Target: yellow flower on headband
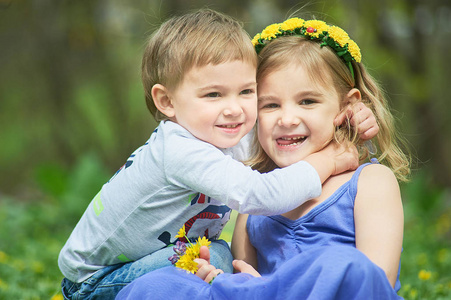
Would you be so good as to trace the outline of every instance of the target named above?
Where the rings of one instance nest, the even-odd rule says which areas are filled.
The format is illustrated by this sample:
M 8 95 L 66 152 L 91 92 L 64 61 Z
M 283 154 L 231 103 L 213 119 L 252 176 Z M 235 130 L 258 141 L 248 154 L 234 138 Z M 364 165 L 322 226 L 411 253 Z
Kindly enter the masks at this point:
M 281 24 L 280 29 L 284 31 L 292 31 L 303 26 L 305 21 L 303 19 L 299 18 L 292 18 L 285 21 Z
M 261 34 L 259 33 L 255 35 L 251 42 L 252 42 L 252 43 L 254 47 L 258 44 L 259 44 L 259 40 L 258 42 L 259 38 L 260 40 Z
M 276 37 L 276 34 L 280 34 L 281 33 L 280 28 L 280 24 L 278 23 L 267 26 L 262 32 L 261 35 L 262 40 L 263 39 L 270 40 Z
M 306 29 L 305 35 L 307 35 L 311 36 L 315 38 L 318 38 L 320 34 L 322 34 L 323 31 L 327 31 L 329 27 L 324 21 L 314 20 L 308 20 L 310 21 L 305 21 L 304 26 Z
M 356 43 L 352 40 L 349 40 L 348 45 L 348 50 L 351 55 L 355 60 L 356 62 L 360 63 L 361 61 L 361 54 L 360 49 Z
M 330 26 L 328 30 L 329 36 L 342 47 L 343 47 L 348 43 L 350 39 L 349 36 L 344 30 L 337 26 Z

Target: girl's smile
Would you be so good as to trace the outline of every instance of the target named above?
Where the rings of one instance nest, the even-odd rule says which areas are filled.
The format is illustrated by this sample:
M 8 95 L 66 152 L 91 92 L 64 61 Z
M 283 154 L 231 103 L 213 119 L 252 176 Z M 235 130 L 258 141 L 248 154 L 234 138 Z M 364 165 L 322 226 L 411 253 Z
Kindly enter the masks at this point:
M 333 121 L 340 110 L 339 97 L 333 86 L 322 87 L 312 79 L 302 66 L 292 65 L 270 73 L 259 81 L 258 96 L 258 134 L 259 140 L 264 150 L 279 167 L 285 167 L 303 159 L 309 155 L 320 150 L 332 140 L 334 132 Z

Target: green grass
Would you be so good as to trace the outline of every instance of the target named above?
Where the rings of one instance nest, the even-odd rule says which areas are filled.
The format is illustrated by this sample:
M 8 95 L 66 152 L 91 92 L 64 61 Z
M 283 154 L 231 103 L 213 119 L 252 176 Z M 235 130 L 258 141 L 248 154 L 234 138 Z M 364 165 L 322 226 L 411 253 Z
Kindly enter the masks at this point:
M 59 292 L 62 276 L 57 265 L 58 253 L 90 200 L 104 182 L 109 179 L 110 174 L 99 164 L 99 160 L 87 154 L 73 170 L 66 171 L 57 166 L 45 165 L 35 172 L 36 181 L 42 193 L 37 195 L 35 201 L 25 201 L 3 196 L 0 201 L 0 299 L 62 299 Z M 406 299 L 448 299 L 451 295 L 451 225 L 451 213 L 450 200 L 444 190 L 431 187 L 424 176 L 420 174 L 414 178 L 413 182 L 403 187 L 405 214 L 405 230 L 401 277 L 402 288 L 399 294 Z M 230 242 L 233 229 L 233 220 L 225 228 L 222 237 Z

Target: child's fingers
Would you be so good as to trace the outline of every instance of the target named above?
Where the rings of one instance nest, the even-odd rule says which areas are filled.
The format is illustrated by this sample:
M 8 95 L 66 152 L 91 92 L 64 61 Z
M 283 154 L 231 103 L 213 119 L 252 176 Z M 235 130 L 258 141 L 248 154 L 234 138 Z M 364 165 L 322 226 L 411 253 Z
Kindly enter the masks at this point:
M 221 274 L 225 273 L 220 269 L 216 269 L 209 272 L 209 273 L 204 280 L 205 282 L 209 283 L 214 279 L 220 274 Z
M 209 248 L 206 246 L 201 246 L 199 252 L 199 256 L 200 258 L 206 260 L 209 264 L 210 262 L 210 255 Z
M 194 259 L 194 260 L 198 265 L 197 264 L 199 270 L 201 268 L 204 266 L 209 265 L 209 262 L 204 259 L 198 258 Z
M 347 109 L 338 115 L 334 120 L 334 124 L 335 126 L 339 126 L 342 125 L 346 118 L 347 118 L 352 116 L 352 112 L 351 108 L 347 108 Z
M 238 271 L 238 272 L 251 274 L 252 275 L 256 277 L 261 277 L 261 276 L 253 267 L 242 260 L 233 260 L 232 264 L 233 264 L 234 269 Z
M 198 268 L 199 266 L 197 273 L 196 271 L 196 276 L 207 282 L 209 282 L 210 281 L 206 279 L 210 273 L 216 270 L 217 270 L 213 265 L 207 264 L 199 264 L 200 263 L 196 260 L 194 261 L 198 262 Z M 204 262 L 206 261 L 204 260 L 203 260 Z

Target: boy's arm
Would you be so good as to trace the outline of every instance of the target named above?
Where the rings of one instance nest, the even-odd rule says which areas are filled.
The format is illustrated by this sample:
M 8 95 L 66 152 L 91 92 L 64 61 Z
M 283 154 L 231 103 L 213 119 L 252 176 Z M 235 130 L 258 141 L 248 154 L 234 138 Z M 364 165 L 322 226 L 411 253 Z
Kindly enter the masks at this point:
M 361 251 L 372 261 L 384 270 L 391 285 L 394 286 L 397 278 L 403 239 L 403 224 L 404 220 L 402 202 L 398 183 L 392 171 L 384 165 L 374 164 L 368 166 L 363 169 L 358 182 L 358 191 L 356 196 L 354 209 L 355 219 L 356 247 Z
M 357 132 L 359 133 L 362 140 L 369 140 L 377 135 L 379 131 L 379 127 L 377 123 L 376 119 L 372 111 L 362 102 L 359 102 L 349 108 L 339 115 L 338 115 L 334 121 L 334 125 L 337 126 L 341 125 L 347 117 L 350 118 L 350 122 L 352 126 L 357 126 Z

